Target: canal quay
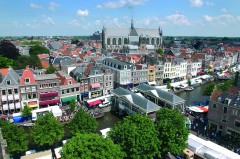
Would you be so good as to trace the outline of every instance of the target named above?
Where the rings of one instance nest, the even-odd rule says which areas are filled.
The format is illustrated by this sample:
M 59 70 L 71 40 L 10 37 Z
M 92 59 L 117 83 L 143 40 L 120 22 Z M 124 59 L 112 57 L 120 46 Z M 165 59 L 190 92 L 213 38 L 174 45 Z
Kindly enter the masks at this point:
M 203 85 L 202 85 L 195 87 L 194 90 L 190 91 L 183 91 L 176 94 L 177 95 L 183 99 L 186 100 L 185 105 L 187 106 L 191 105 L 195 105 L 198 101 L 198 103 L 202 103 L 204 104 L 209 100 L 209 96 L 203 96 L 202 93 Z M 106 112 L 104 116 L 101 118 L 97 119 L 99 125 L 98 126 L 97 132 L 99 133 L 100 130 L 103 129 L 107 128 L 112 127 L 118 122 L 122 120 L 123 116 L 119 116 L 119 115 L 113 112 Z

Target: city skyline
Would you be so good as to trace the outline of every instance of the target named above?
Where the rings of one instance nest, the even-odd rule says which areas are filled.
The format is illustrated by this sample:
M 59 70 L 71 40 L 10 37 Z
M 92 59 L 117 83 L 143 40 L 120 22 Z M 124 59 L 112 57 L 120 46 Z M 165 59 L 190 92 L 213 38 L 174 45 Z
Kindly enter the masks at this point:
M 231 0 L 231 4 L 226 0 L 182 0 L 180 3 L 179 0 L 173 0 L 170 2 L 166 0 L 103 0 L 81 1 L 72 1 L 70 2 L 65 0 L 55 1 L 44 0 L 40 1 L 34 0 L 9 0 L 9 1 L 0 1 L 0 9 L 2 14 L 0 16 L 0 36 L 59 36 L 90 35 L 97 31 L 101 31 L 104 26 L 108 28 L 129 28 L 133 13 L 134 26 L 138 28 L 157 28 L 162 27 L 164 36 L 200 36 L 239 37 L 240 13 L 237 7 L 240 5 L 240 1 L 236 0 Z

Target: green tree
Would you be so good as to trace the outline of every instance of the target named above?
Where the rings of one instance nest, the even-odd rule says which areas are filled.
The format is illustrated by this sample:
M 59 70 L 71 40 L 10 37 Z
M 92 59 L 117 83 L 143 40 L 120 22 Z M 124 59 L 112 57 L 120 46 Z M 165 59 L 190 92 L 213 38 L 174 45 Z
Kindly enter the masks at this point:
M 159 155 L 158 146 L 159 148 L 160 143 L 157 137 L 157 133 L 154 126 L 154 122 L 147 116 L 146 116 L 139 114 L 135 114 L 131 116 L 128 116 L 114 126 L 109 133 L 109 137 L 112 139 L 115 144 L 119 144 L 122 148 L 122 149 L 126 154 L 126 158 L 135 158 L 133 159 L 145 158 L 150 159 L 148 158 L 153 158 L 158 155 Z
M 161 145 L 159 148 L 162 157 L 163 157 L 169 152 L 175 154 L 181 154 L 183 150 L 187 147 L 187 141 L 189 132 L 185 125 L 185 121 L 184 117 L 179 111 L 175 109 L 173 110 L 165 108 L 161 108 L 156 114 L 155 126 L 157 131 L 159 140 L 161 141 Z
M 77 134 L 76 136 L 71 139 L 67 141 L 67 143 L 63 146 L 61 154 L 61 158 L 66 159 L 74 159 L 78 158 L 87 159 L 92 159 L 92 158 L 96 159 L 100 159 L 104 158 L 109 159 L 121 159 L 123 158 L 125 154 L 121 151 L 121 147 L 118 145 L 114 144 L 110 138 L 108 138 L 104 139 L 103 137 L 96 134 Z
M 32 114 L 32 108 L 27 106 L 25 103 L 23 110 L 22 108 L 22 110 L 21 115 L 27 119 L 27 121 Z
M 189 77 L 187 80 L 188 86 L 191 86 L 191 79 Z
M 71 112 L 75 112 L 74 111 L 76 107 L 76 100 L 74 99 L 73 98 L 70 102 L 70 108 Z
M 79 42 L 79 40 L 77 39 L 72 39 L 71 42 L 71 44 L 78 44 Z
M 214 82 L 210 82 L 210 83 L 204 86 L 202 90 L 202 95 L 207 96 L 211 96 L 211 95 L 216 84 Z
M 0 68 L 8 68 L 9 66 L 13 66 L 14 60 L 12 59 L 1 56 L 0 57 Z
M 1 120 L 0 123 L 0 125 L 2 133 L 4 139 L 6 139 L 8 147 L 8 151 L 11 155 L 15 155 L 23 152 L 27 150 L 28 148 L 28 140 L 27 135 L 22 127 L 20 127 L 12 123 L 10 123 L 6 121 Z
M 46 74 L 52 74 L 56 72 L 56 68 L 53 66 L 49 66 L 46 70 Z
M 79 109 L 77 113 L 75 115 L 70 121 L 68 125 L 68 127 L 70 130 L 71 135 L 76 135 L 78 133 L 95 133 L 96 131 L 97 126 L 97 122 L 95 118 L 94 118 L 89 114 L 83 110 L 81 109 Z
M 171 81 L 168 81 L 167 84 L 167 89 L 171 89 L 172 88 L 171 83 Z
M 219 90 L 226 91 L 234 84 L 234 80 L 229 80 L 217 86 L 218 91 Z
M 38 68 L 42 68 L 42 66 L 40 61 L 38 57 L 34 56 L 27 56 L 23 55 L 25 56 L 19 56 L 17 60 L 14 62 L 13 67 L 15 69 L 25 69 L 28 64 L 30 66 L 28 67 Z
M 38 116 L 35 125 L 30 132 L 34 142 L 38 145 L 41 146 L 47 146 L 54 145 L 52 144 L 56 141 L 60 141 L 64 135 L 64 131 L 63 126 L 51 113 L 46 113 L 46 114 L 42 116 Z
M 12 43 L 8 40 L 4 40 L 0 41 L 0 55 L 8 58 L 16 60 L 18 57 L 19 55 L 20 57 L 19 51 L 13 43 Z
M 163 49 L 162 48 L 158 48 L 156 51 L 159 55 L 163 55 L 164 53 Z
M 50 53 L 49 49 L 43 46 L 39 45 L 36 45 L 32 46 L 29 50 L 29 54 L 32 55 L 45 54 L 43 53 L 49 54 Z

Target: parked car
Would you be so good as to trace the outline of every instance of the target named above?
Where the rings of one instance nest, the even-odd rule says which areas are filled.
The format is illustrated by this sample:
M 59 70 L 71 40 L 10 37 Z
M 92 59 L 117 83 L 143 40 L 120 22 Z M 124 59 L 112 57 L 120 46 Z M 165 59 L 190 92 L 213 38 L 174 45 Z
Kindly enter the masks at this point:
M 110 102 L 108 101 L 103 101 L 101 105 L 100 103 L 99 106 L 100 108 L 109 106 L 110 104 Z

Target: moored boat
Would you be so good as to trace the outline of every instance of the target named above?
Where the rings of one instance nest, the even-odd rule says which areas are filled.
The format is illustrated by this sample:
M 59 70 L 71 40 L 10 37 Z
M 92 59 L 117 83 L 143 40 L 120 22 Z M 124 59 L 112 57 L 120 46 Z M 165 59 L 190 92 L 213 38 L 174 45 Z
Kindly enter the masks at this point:
M 185 91 L 191 91 L 195 88 L 191 87 L 187 87 L 186 89 L 185 87 Z

